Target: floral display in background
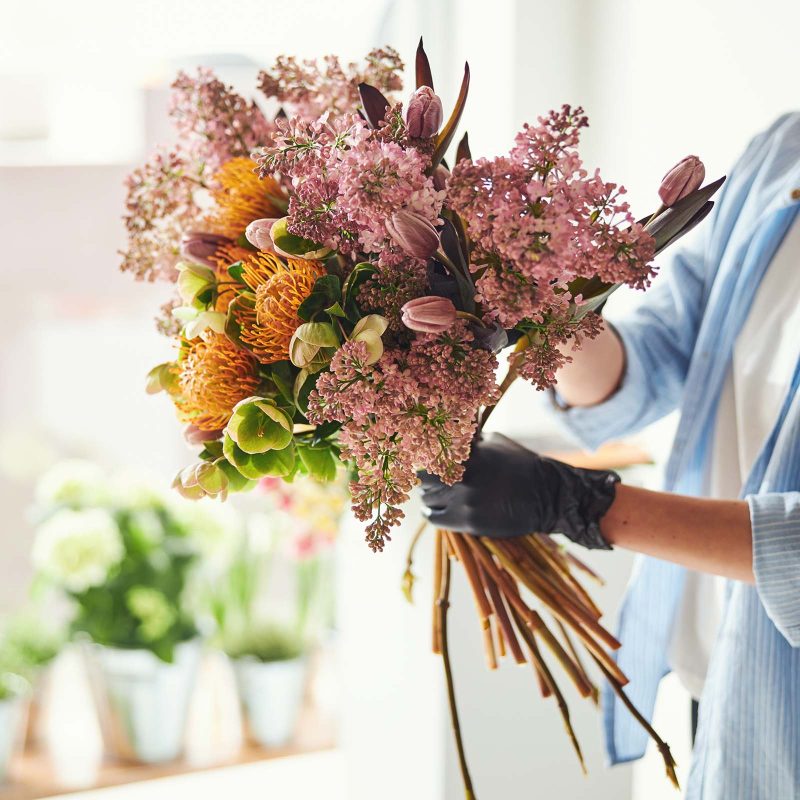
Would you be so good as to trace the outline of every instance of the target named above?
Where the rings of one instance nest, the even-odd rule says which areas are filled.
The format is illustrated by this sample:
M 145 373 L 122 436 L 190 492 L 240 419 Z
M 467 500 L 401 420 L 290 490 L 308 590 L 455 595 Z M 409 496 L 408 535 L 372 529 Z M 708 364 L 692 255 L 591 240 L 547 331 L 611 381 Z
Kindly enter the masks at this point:
M 98 645 L 127 649 L 144 649 L 170 663 L 177 645 L 197 637 L 196 625 L 185 603 L 185 589 L 202 553 L 230 533 L 232 511 L 210 503 L 195 504 L 169 493 L 161 492 L 126 475 L 109 476 L 100 466 L 84 461 L 62 461 L 42 477 L 37 492 L 37 527 L 31 555 L 39 582 L 66 594 L 71 604 L 70 624 L 73 634 L 82 634 Z

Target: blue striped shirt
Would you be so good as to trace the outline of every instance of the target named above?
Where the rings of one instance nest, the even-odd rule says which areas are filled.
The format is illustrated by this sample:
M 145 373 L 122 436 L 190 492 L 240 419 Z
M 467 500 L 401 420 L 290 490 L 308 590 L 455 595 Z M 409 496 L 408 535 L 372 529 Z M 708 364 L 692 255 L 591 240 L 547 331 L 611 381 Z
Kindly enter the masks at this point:
M 800 207 L 800 113 L 786 115 L 753 140 L 732 171 L 696 245 L 677 254 L 663 277 L 632 314 L 614 323 L 625 345 L 628 362 L 621 389 L 603 405 L 567 411 L 569 425 L 590 447 L 634 431 L 679 408 L 681 416 L 666 474 L 665 490 L 692 495 L 703 493 L 718 402 L 731 361 L 734 342 L 744 323 L 759 283 Z M 687 792 L 689 800 L 775 800 L 800 797 L 800 390 L 800 362 L 774 427 L 741 492 L 749 505 L 752 526 L 755 586 L 729 580 L 725 607 L 701 701 L 699 727 Z M 659 680 L 668 672 L 667 651 L 686 572 L 682 567 L 650 558 L 641 558 L 620 612 L 619 634 L 623 644 L 617 660 L 631 680 L 628 693 L 646 717 L 652 715 Z M 647 742 L 646 735 L 609 692 L 604 707 L 608 754 L 613 764 L 641 757 Z

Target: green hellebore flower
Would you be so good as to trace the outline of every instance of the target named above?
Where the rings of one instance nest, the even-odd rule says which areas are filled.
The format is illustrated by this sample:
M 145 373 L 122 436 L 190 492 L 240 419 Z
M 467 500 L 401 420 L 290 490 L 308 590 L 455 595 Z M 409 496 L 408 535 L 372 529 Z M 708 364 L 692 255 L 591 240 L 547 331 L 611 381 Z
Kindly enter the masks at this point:
M 208 267 L 197 264 L 182 262 L 177 265 L 179 275 L 177 283 L 179 294 L 184 303 L 188 305 L 193 303 L 199 294 L 215 286 L 216 280 L 215 273 Z
M 288 217 L 284 217 L 275 221 L 270 228 L 270 236 L 277 251 L 288 256 L 299 256 L 311 260 L 324 258 L 332 252 L 331 248 L 321 246 L 317 243 L 291 233 L 288 229 Z
M 149 395 L 164 391 L 172 395 L 177 388 L 178 375 L 174 362 L 167 362 L 158 365 L 151 369 L 146 378 L 146 391 Z
M 270 398 L 253 397 L 241 401 L 234 408 L 225 432 L 245 453 L 251 454 L 264 453 L 270 450 L 282 450 L 288 446 L 292 440 L 293 423 L 286 413 L 279 409 Z
M 309 368 L 314 372 L 313 366 L 321 368 L 329 362 L 340 343 L 339 338 L 331 324 L 319 322 L 309 322 L 301 325 L 296 329 L 290 341 L 289 348 L 290 359 L 293 364 L 301 369 Z
M 363 342 L 367 345 L 368 355 L 367 363 L 371 365 L 375 363 L 381 358 L 384 349 L 382 341 L 382 335 L 388 327 L 388 321 L 382 316 L 376 314 L 372 314 L 364 317 L 356 324 L 350 337 L 351 341 L 359 341 Z

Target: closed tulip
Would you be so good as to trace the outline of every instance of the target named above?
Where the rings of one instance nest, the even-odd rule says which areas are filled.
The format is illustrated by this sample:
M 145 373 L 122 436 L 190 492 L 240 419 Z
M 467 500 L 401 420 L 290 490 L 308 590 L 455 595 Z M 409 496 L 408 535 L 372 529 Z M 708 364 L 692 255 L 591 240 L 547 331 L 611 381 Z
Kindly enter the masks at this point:
M 659 196 L 665 206 L 670 207 L 700 187 L 705 177 L 705 167 L 698 157 L 691 155 L 684 158 L 668 171 L 662 180 L 659 190 Z
M 212 258 L 219 249 L 230 242 L 228 238 L 220 235 L 202 232 L 188 232 L 182 236 L 180 247 L 180 254 L 183 259 L 211 268 L 216 266 Z
M 410 301 L 402 306 L 402 322 L 408 328 L 415 331 L 427 333 L 440 333 L 449 329 L 457 319 L 457 311 L 453 303 L 447 298 L 435 296 L 424 296 Z
M 275 248 L 270 233 L 272 226 L 277 220 L 273 218 L 262 218 L 254 221 L 249 224 L 246 229 L 245 234 L 246 239 L 255 247 L 262 251 L 269 252 L 273 252 Z
M 386 221 L 386 228 L 392 239 L 403 251 L 409 255 L 422 260 L 426 260 L 439 248 L 439 234 L 435 227 L 422 215 L 414 211 L 401 210 L 393 214 L 391 218 Z
M 405 119 L 408 135 L 412 138 L 430 138 L 438 132 L 443 120 L 443 108 L 441 100 L 429 86 L 422 86 L 413 93 L 405 112 Z

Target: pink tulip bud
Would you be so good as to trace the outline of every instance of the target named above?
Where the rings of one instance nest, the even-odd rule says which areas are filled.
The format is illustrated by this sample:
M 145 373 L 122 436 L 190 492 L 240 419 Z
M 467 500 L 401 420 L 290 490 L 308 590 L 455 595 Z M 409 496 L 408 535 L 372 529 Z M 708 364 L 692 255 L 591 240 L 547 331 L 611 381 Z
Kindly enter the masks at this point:
M 214 269 L 216 265 L 212 258 L 215 253 L 223 246 L 232 242 L 226 237 L 210 233 L 198 232 L 187 232 L 182 237 L 180 247 L 181 258 L 194 263 Z
M 393 214 L 391 218 L 386 221 L 385 226 L 390 236 L 403 251 L 409 255 L 422 260 L 426 260 L 439 248 L 439 235 L 435 227 L 422 215 L 414 211 L 401 210 Z
M 434 187 L 437 191 L 442 191 L 446 189 L 447 181 L 450 176 L 449 170 L 440 163 L 435 169 L 432 176 Z
M 245 235 L 246 239 L 255 247 L 262 251 L 269 252 L 274 252 L 275 248 L 270 233 L 272 226 L 277 220 L 273 218 L 264 218 L 253 221 L 246 228 Z
M 415 331 L 429 333 L 440 333 L 449 329 L 457 319 L 457 312 L 455 307 L 449 299 L 437 296 L 424 296 L 411 300 L 402 306 L 402 322 L 408 328 Z
M 202 444 L 208 441 L 213 441 L 219 439 L 221 435 L 222 431 L 209 431 L 203 430 L 192 424 L 188 424 L 184 429 L 183 434 L 186 442 L 192 445 Z
M 411 96 L 404 116 L 409 137 L 414 138 L 430 138 L 438 132 L 443 120 L 443 109 L 441 100 L 429 86 L 422 86 Z
M 668 171 L 662 180 L 658 193 L 664 205 L 670 207 L 700 187 L 705 177 L 705 167 L 698 157 L 691 155 L 684 158 Z

